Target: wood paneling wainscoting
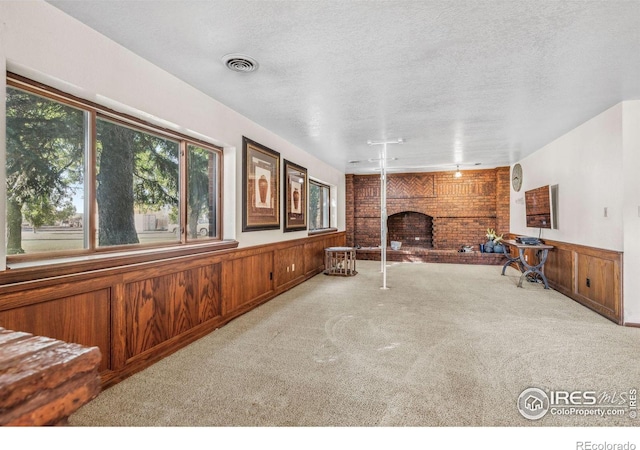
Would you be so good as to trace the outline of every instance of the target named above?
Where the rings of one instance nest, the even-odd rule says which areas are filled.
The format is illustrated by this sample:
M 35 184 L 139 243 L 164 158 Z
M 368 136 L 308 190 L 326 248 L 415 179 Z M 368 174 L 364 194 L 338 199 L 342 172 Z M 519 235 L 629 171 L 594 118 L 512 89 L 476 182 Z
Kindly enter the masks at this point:
M 548 280 L 550 287 L 573 299 L 618 324 L 623 324 L 622 266 L 623 262 L 623 253 L 621 252 L 544 239 L 544 243 L 555 247 L 549 251 L 547 262 L 544 267 L 544 273 Z M 536 252 L 533 248 L 524 252 L 529 261 L 536 261 Z M 512 255 L 517 256 L 517 249 L 511 248 Z M 518 237 L 511 234 L 511 238 Z
M 345 232 L 337 232 L 260 246 L 206 251 L 201 246 L 197 253 L 155 252 L 155 259 L 133 257 L 110 266 L 102 261 L 100 268 L 90 264 L 81 270 L 76 266 L 70 267 L 67 275 L 59 264 L 50 268 L 41 266 L 36 277 L 33 269 L 10 269 L 0 274 L 0 327 L 16 330 L 101 349 L 102 357 L 100 372 L 103 387 L 107 387 L 148 366 L 270 299 L 324 270 L 324 248 L 345 245 Z

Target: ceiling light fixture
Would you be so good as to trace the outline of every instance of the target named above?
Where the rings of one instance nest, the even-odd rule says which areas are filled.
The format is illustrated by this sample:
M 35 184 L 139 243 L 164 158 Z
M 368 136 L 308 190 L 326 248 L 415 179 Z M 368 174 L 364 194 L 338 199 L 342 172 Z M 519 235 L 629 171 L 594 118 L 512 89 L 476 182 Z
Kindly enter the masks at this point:
M 463 175 L 462 174 L 459 169 L 459 166 L 455 166 L 457 167 L 457 169 L 454 175 L 455 178 L 459 178 Z
M 258 69 L 259 65 L 256 60 L 249 56 L 237 53 L 231 53 L 233 54 L 228 54 L 222 57 L 222 61 L 226 67 L 233 71 L 243 73 L 247 73 L 252 72 Z
M 371 162 L 378 162 L 382 160 L 379 158 L 371 158 L 366 161 Z M 389 158 L 386 158 L 385 161 L 394 161 L 398 159 L 399 158 L 393 157 Z
M 367 144 L 371 146 L 374 145 L 393 144 L 400 144 L 404 143 L 404 139 L 403 138 L 399 138 L 394 140 L 380 141 L 375 141 L 369 140 L 368 139 Z

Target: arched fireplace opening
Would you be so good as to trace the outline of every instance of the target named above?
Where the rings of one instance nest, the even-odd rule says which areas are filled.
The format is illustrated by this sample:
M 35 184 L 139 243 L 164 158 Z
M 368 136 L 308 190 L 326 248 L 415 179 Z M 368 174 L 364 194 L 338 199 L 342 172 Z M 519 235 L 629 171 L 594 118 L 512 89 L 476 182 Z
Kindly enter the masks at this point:
M 397 241 L 401 242 L 403 247 L 410 247 L 433 248 L 433 217 L 429 216 L 425 214 L 411 211 L 404 211 L 389 216 L 387 219 L 388 239 L 387 246 L 392 241 Z

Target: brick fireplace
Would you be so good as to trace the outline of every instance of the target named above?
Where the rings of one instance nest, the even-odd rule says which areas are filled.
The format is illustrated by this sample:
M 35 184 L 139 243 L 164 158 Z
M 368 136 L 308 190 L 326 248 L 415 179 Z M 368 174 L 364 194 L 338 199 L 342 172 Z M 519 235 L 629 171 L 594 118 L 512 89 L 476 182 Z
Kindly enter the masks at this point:
M 463 177 L 455 178 L 452 172 L 442 172 L 387 174 L 387 196 L 388 234 L 389 240 L 397 240 L 403 243 L 403 247 L 414 248 L 421 253 L 426 251 L 456 252 L 464 245 L 470 245 L 477 252 L 480 243 L 486 242 L 486 228 L 494 228 L 498 234 L 509 232 L 510 167 L 463 171 Z M 380 175 L 360 175 L 346 174 L 346 218 L 347 246 L 378 247 L 380 243 Z
M 425 214 L 411 211 L 405 211 L 389 216 L 387 220 L 388 236 L 388 242 L 395 241 L 401 242 L 403 247 L 411 247 L 432 248 L 433 238 L 433 218 Z

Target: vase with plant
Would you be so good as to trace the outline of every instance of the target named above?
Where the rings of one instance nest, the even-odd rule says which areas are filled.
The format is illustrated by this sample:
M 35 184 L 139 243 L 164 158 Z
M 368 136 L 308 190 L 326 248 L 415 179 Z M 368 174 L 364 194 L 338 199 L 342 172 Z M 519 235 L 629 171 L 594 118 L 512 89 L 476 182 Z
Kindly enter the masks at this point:
M 488 228 L 486 232 L 487 241 L 484 247 L 486 252 L 490 253 L 492 252 L 499 253 L 503 252 L 504 248 L 501 242 L 503 239 L 503 235 L 497 235 L 494 229 Z
M 502 243 L 503 237 L 502 233 L 500 236 L 496 236 L 493 241 L 494 245 L 493 248 L 494 253 L 503 253 L 504 251 L 504 246 Z

